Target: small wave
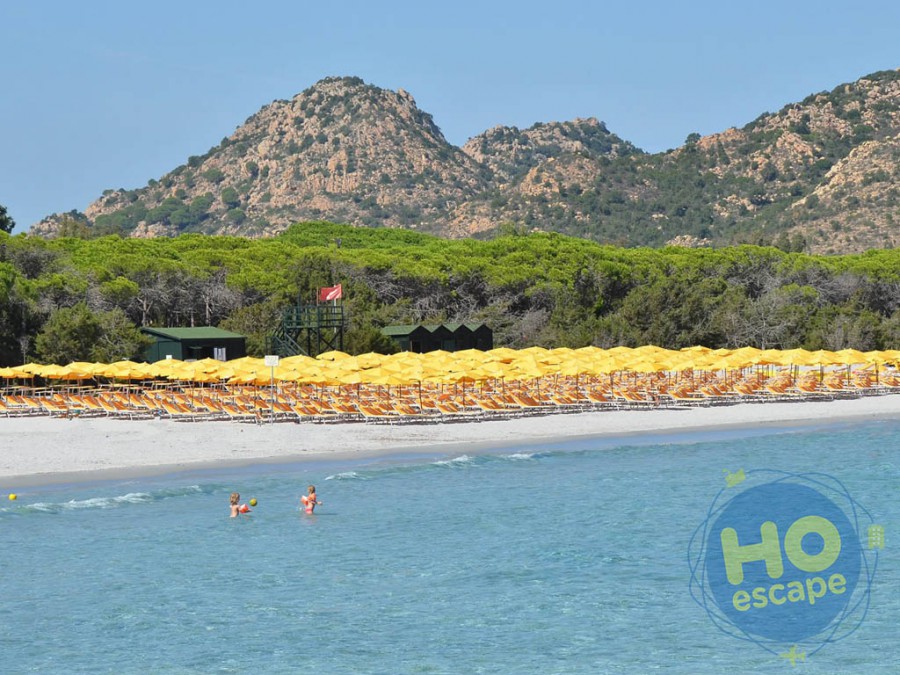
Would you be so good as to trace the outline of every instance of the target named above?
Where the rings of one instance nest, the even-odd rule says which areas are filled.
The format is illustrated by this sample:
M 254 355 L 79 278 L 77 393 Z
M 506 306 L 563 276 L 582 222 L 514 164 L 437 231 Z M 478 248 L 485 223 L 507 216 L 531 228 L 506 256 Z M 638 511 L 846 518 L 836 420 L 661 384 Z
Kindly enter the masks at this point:
M 18 505 L 14 507 L 0 510 L 0 512 L 11 513 L 48 513 L 55 514 L 86 509 L 108 509 L 129 505 L 153 503 L 157 501 L 205 492 L 201 486 L 196 485 L 182 487 L 161 489 L 161 490 L 149 493 L 145 492 L 134 492 L 108 497 L 99 497 L 61 502 L 39 502 Z
M 348 471 L 327 476 L 324 480 L 365 480 L 368 478 L 355 471 Z
M 475 458 L 467 455 L 462 455 L 451 459 L 443 460 L 438 460 L 431 463 L 433 466 L 448 467 L 455 467 L 475 464 Z
M 67 502 L 53 503 L 46 503 L 40 502 L 29 505 L 33 510 L 44 512 L 59 512 L 63 511 L 100 508 L 113 508 L 125 504 L 131 504 L 146 503 L 154 501 L 153 495 L 146 493 L 128 493 L 128 494 L 111 497 L 100 497 L 81 500 L 71 500 Z
M 164 498 L 198 494 L 206 493 L 207 494 L 211 494 L 215 491 L 209 487 L 205 488 L 198 485 L 192 485 L 188 486 L 167 488 L 162 489 L 153 493 L 155 498 Z
M 523 461 L 536 459 L 540 456 L 539 453 L 517 452 L 512 454 L 504 455 L 499 455 L 503 459 L 514 461 Z
M 493 456 L 489 455 L 471 455 L 463 454 L 455 457 L 439 459 L 425 462 L 415 462 L 407 464 L 399 464 L 354 470 L 337 473 L 326 476 L 324 480 L 344 481 L 349 480 L 374 480 L 424 471 L 455 469 L 482 466 L 498 460 L 507 461 L 519 461 L 532 460 L 545 456 L 547 453 L 535 452 L 519 452 L 506 455 Z

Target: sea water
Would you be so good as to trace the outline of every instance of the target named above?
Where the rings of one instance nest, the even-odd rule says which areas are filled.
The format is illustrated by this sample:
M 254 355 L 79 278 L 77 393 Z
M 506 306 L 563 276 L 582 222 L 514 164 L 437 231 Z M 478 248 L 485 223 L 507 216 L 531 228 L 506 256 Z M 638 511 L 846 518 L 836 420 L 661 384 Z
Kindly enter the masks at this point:
M 900 667 L 897 545 L 900 528 L 900 422 L 876 422 L 871 424 L 570 442 L 446 456 L 398 456 L 369 461 L 264 466 L 133 481 L 115 481 L 27 489 L 0 510 L 0 673 L 81 673 L 647 673 L 791 672 L 786 659 L 720 630 L 691 594 L 691 541 L 728 474 L 739 469 L 826 473 L 837 478 L 887 533 L 866 615 L 854 633 L 821 649 L 796 666 L 810 673 L 896 673 Z M 228 518 L 230 492 L 260 501 L 248 516 Z M 316 484 L 322 505 L 309 517 L 297 505 L 308 484 Z

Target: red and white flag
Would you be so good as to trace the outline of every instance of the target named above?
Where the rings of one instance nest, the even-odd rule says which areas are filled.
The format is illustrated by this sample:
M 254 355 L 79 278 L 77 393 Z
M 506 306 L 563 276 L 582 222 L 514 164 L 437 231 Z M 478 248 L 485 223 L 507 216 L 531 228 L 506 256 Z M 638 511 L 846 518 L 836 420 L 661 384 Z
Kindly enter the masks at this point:
M 337 286 L 320 288 L 318 298 L 319 302 L 334 301 L 342 298 L 342 284 L 335 285 Z

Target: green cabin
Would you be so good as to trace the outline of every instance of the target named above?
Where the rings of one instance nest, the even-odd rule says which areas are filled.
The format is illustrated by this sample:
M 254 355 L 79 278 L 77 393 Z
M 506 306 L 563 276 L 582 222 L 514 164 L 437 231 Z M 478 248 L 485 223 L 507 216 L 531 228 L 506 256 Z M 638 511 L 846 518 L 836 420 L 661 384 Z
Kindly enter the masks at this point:
M 442 324 L 421 324 L 388 326 L 382 329 L 382 333 L 393 340 L 401 351 L 424 353 L 437 350 L 452 352 L 470 349 L 488 350 L 493 348 L 493 339 L 492 330 L 483 323 L 446 323 Z
M 144 352 L 145 361 L 152 363 L 170 357 L 184 361 L 208 358 L 224 361 L 246 356 L 246 336 L 213 327 L 159 328 L 142 326 L 141 331 L 155 341 Z

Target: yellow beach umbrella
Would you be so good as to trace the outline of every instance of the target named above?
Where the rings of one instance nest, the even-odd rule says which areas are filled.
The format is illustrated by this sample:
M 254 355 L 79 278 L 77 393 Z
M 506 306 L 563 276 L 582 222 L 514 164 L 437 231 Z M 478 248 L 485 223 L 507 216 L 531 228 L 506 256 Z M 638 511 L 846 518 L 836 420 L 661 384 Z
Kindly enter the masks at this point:
M 279 364 L 296 369 L 310 365 L 318 364 L 322 363 L 311 357 L 302 354 L 300 355 L 296 355 L 285 357 L 279 360 Z M 253 360 L 262 363 L 263 359 L 255 359 Z M 242 357 L 245 359 L 249 359 L 253 357 Z
M 121 379 L 142 379 L 147 377 L 150 369 L 148 364 L 141 364 L 128 360 L 124 360 L 95 368 L 94 373 L 108 378 Z
M 190 379 L 191 381 L 199 383 L 217 383 L 234 376 L 235 371 L 228 369 L 227 370 L 212 372 L 202 372 L 204 371 L 195 372 Z
M 441 374 L 436 374 L 425 378 L 425 381 L 446 384 L 456 384 L 475 383 L 474 379 L 464 373 L 443 373 Z
M 614 354 L 608 354 L 602 357 L 594 359 L 591 363 L 591 369 L 589 372 L 594 375 L 604 375 L 613 373 L 624 370 L 627 364 L 632 359 L 625 357 L 621 351 L 618 355 Z
M 79 362 L 70 362 L 63 367 L 74 372 L 90 373 L 92 374 L 94 370 L 103 364 L 92 362 Z
M 825 366 L 839 364 L 840 362 L 840 357 L 834 352 L 826 350 L 818 350 L 809 353 L 808 361 L 805 365 Z
M 0 377 L 7 379 L 31 379 L 34 377 L 34 373 L 24 370 L 22 366 L 17 367 L 1 368 L 0 370 Z
M 15 367 L 21 372 L 25 372 L 34 375 L 38 369 L 39 370 L 44 367 L 42 364 L 33 363 L 29 363 L 21 366 Z
M 550 353 L 556 355 L 563 357 L 568 357 L 575 353 L 575 349 L 568 347 L 557 347 L 549 350 Z
M 63 366 L 59 374 L 58 379 L 70 381 L 80 381 L 94 378 L 94 370 L 98 364 L 85 363 L 71 363 Z
M 174 368 L 184 362 L 174 359 L 164 360 L 146 364 L 145 369 L 147 376 L 151 378 L 163 378 Z
M 739 370 L 743 367 L 743 361 L 725 357 L 718 358 L 697 363 L 693 370 L 712 372 L 721 371 L 725 372 Z
M 422 356 L 429 360 L 434 359 L 440 359 L 454 356 L 450 352 L 443 350 L 439 349 L 424 353 Z
M 717 355 L 711 352 L 699 353 L 680 362 L 678 368 L 673 368 L 673 370 L 684 371 L 684 370 L 703 371 L 714 371 L 718 369 L 729 368 L 742 367 L 747 365 L 746 361 L 740 358 L 736 358 L 732 355 Z
M 573 355 L 580 358 L 581 357 L 593 358 L 599 356 L 604 356 L 608 354 L 610 350 L 591 345 L 589 346 L 583 347 L 573 350 Z
M 484 353 L 485 358 L 490 361 L 497 361 L 510 362 L 516 357 L 517 351 L 510 348 L 502 347 L 489 350 Z
M 248 371 L 246 372 L 239 372 L 227 380 L 227 384 L 238 384 L 245 385 L 254 384 L 258 374 L 254 371 Z
M 472 366 L 464 370 L 448 373 L 448 377 L 453 378 L 457 381 L 476 382 L 474 383 L 484 382 L 488 380 L 497 379 L 498 375 L 494 374 L 494 372 L 485 368 L 477 366 Z
M 474 348 L 470 348 L 468 349 L 462 350 L 454 353 L 461 358 L 475 358 L 480 360 L 484 358 L 485 352 L 481 350 Z
M 661 363 L 655 360 L 647 359 L 635 361 L 628 364 L 625 370 L 629 372 L 638 373 L 654 373 L 666 370 L 665 366 Z
M 517 365 L 509 369 L 506 379 L 513 381 L 520 381 L 543 378 L 546 373 L 546 370 L 536 365 L 535 366 Z
M 405 363 L 421 362 L 422 354 L 411 352 L 399 352 L 397 353 L 384 356 L 383 362 L 392 363 L 400 362 Z
M 817 365 L 815 356 L 810 351 L 800 348 L 783 351 L 782 353 L 783 365 L 795 365 L 799 366 L 808 365 Z
M 672 351 L 655 345 L 649 344 L 647 345 L 643 345 L 634 349 L 633 352 L 642 356 L 650 356 L 656 358 L 664 355 L 666 356 L 671 355 Z
M 736 368 L 746 368 L 757 364 L 757 361 L 763 350 L 753 347 L 740 347 L 742 348 L 731 350 L 715 350 L 716 352 L 721 351 L 720 358 L 726 359 Z M 709 355 L 715 352 L 708 352 Z
M 55 364 L 49 364 L 41 367 L 35 374 L 48 379 L 62 379 L 62 376 L 65 371 L 63 367 Z
M 760 352 L 755 359 L 755 365 L 782 365 L 781 361 L 782 350 L 774 349 L 768 349 Z
M 882 350 L 880 353 L 884 359 L 884 362 L 889 363 L 893 363 L 895 364 L 900 363 L 900 350 Z
M 712 351 L 710 348 L 700 345 L 694 345 L 696 346 L 685 347 L 680 350 L 681 352 L 693 354 L 695 355 L 708 353 Z
M 247 372 L 266 367 L 263 359 L 256 357 L 246 356 L 226 361 L 223 365 L 237 372 Z M 284 363 L 286 359 L 280 359 L 280 365 L 287 365 Z
M 494 379 L 507 377 L 511 369 L 510 365 L 495 361 L 493 362 L 486 362 L 481 364 L 476 367 L 479 372 L 490 378 L 494 378 Z
M 535 359 L 544 358 L 549 354 L 549 350 L 543 347 L 537 346 L 532 346 L 519 350 L 518 358 L 527 357 L 531 357 Z
M 329 375 L 330 384 L 349 385 L 371 383 L 374 377 L 375 379 L 384 374 L 379 368 L 373 368 L 369 370 L 359 371 L 332 371 Z
M 403 386 L 413 384 L 413 382 L 407 381 L 389 372 L 381 372 L 380 373 L 370 374 L 366 375 L 366 383 L 375 385 L 398 386 Z
M 336 375 L 327 374 L 321 371 L 316 372 L 312 371 L 298 373 L 298 378 L 295 382 L 301 385 L 318 385 L 341 384 L 336 381 Z
M 246 373 L 253 376 L 249 383 L 259 386 L 270 386 L 275 383 L 288 382 L 298 382 L 299 374 L 295 369 L 285 368 L 280 365 L 273 368 L 264 366 L 253 371 Z
M 866 359 L 866 363 L 874 365 L 878 365 L 890 362 L 892 361 L 886 357 L 885 352 L 878 350 L 872 350 L 870 351 L 864 352 Z
M 223 366 L 225 362 L 210 358 L 204 358 L 190 363 L 195 371 L 200 372 L 210 373 L 214 372 Z
M 866 354 L 855 349 L 842 349 L 834 353 L 838 358 L 837 364 L 838 363 L 845 365 L 863 364 L 868 362 Z
M 344 352 L 337 350 L 334 350 L 326 352 L 320 354 L 315 357 L 317 360 L 324 361 L 334 361 L 346 358 L 348 358 L 350 355 Z
M 172 380 L 180 380 L 193 381 L 194 377 L 199 374 L 204 372 L 203 367 L 197 368 L 193 362 L 184 362 L 173 368 L 165 375 L 166 378 Z
M 573 376 L 577 377 L 579 376 L 591 374 L 592 364 L 584 360 L 576 359 L 569 359 L 558 369 L 558 374 L 569 377 Z
M 698 354 L 684 362 L 687 366 L 691 366 L 692 370 L 702 370 L 709 371 L 735 369 L 748 366 L 748 364 L 745 358 L 731 352 L 720 354 L 716 354 L 713 350 L 702 354 Z

